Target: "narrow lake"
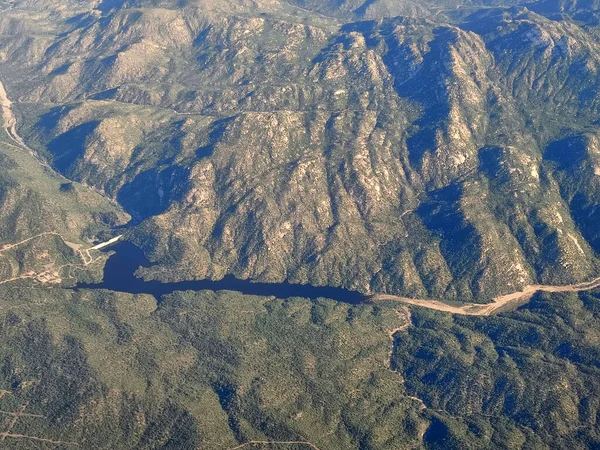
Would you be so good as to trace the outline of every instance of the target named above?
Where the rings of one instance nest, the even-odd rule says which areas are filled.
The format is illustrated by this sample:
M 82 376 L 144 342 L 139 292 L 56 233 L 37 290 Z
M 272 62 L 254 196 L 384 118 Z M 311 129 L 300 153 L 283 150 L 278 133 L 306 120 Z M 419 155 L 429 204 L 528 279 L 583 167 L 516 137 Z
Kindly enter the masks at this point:
M 140 249 L 129 242 L 121 241 L 102 250 L 114 252 L 109 258 L 105 266 L 103 282 L 96 284 L 79 283 L 75 288 L 88 289 L 103 289 L 134 294 L 152 294 L 159 302 L 161 296 L 177 291 L 226 290 L 239 292 L 243 294 L 265 296 L 274 296 L 278 298 L 303 297 L 312 299 L 327 298 L 346 303 L 355 304 L 361 303 L 367 300 L 366 296 L 357 292 L 335 287 L 319 287 L 307 285 L 290 284 L 286 282 L 278 283 L 257 283 L 246 280 L 241 280 L 229 275 L 218 281 L 204 280 L 173 282 L 145 281 L 135 276 L 135 272 L 140 266 L 148 268 L 151 264 Z

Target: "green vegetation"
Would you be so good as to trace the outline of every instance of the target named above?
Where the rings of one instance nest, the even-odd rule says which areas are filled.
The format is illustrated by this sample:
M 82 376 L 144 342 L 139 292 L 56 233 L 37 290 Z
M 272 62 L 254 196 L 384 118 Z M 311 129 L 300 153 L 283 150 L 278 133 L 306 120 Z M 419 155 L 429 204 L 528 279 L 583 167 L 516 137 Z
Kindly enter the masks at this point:
M 395 368 L 405 376 L 407 390 L 425 401 L 433 422 L 425 436 L 430 448 L 596 448 L 600 443 L 598 422 L 600 382 L 600 341 L 598 337 L 600 292 L 593 293 L 538 295 L 526 306 L 513 313 L 485 318 L 477 318 L 445 315 L 422 309 L 413 311 L 413 325 L 407 333 L 397 335 L 392 361 Z
M 600 293 L 540 294 L 520 310 L 489 317 L 462 317 L 385 302 L 352 306 L 328 300 L 262 298 L 226 292 L 176 292 L 156 302 L 152 296 L 68 289 L 77 281 L 99 281 L 105 256 L 87 251 L 94 240 L 106 240 L 132 216 L 131 226 L 121 232 L 156 264 L 138 271 L 145 279 L 171 280 L 235 277 L 253 280 L 339 286 L 354 290 L 450 300 L 457 304 L 480 302 L 534 284 L 576 284 L 600 274 L 600 101 L 600 34 L 597 3 L 544 0 L 521 8 L 521 0 L 207 0 L 0 0 L 0 80 L 2 84 L 0 146 L 0 448 L 16 449 L 219 450 L 262 448 L 287 450 L 496 449 L 600 449 Z
M 100 231 L 108 229 L 126 221 L 126 215 L 116 206 L 110 203 L 106 198 L 78 183 L 69 182 L 55 173 L 27 151 L 8 143 L 2 138 L 0 142 L 0 200 L 2 207 L 0 211 L 0 243 L 11 244 L 45 232 L 59 232 L 67 239 L 77 242 L 94 238 Z
M 597 423 L 600 390 L 598 329 L 600 293 L 541 295 L 518 312 L 483 318 L 461 317 L 414 308 L 411 317 L 398 304 L 350 306 L 323 299 L 314 302 L 299 298 L 282 300 L 241 295 L 229 292 L 185 292 L 168 295 L 157 309 L 154 298 L 101 291 L 75 292 L 58 288 L 46 289 L 16 284 L 0 288 L 3 300 L 0 354 L 0 410 L 12 412 L 26 405 L 25 413 L 11 429 L 11 433 L 79 444 L 85 448 L 228 449 L 249 441 L 309 441 L 320 449 L 594 448 L 600 441 Z M 42 448 L 27 438 L 6 437 L 3 449 Z M 273 447 L 307 449 L 307 445 L 283 445 Z M 6 416 L 3 427 L 8 428 L 13 416 Z
M 29 278 L 44 283 L 48 282 L 73 284 L 77 279 L 91 280 L 100 278 L 104 259 L 101 255 L 81 253 L 81 249 L 87 248 L 95 237 L 126 221 L 127 215 L 101 195 L 78 183 L 68 183 L 24 149 L 0 141 L 0 283 L 19 278 Z
M 26 412 L 44 417 L 21 417 L 12 432 L 78 443 L 87 448 L 187 448 L 226 449 L 251 440 L 310 441 L 322 449 L 355 448 L 408 448 L 418 446 L 419 432 L 426 424 L 419 413 L 419 404 L 405 396 L 401 377 L 388 368 L 392 342 L 387 333 L 406 324 L 405 311 L 367 306 L 352 307 L 324 299 L 314 302 L 299 298 L 286 301 L 221 292 L 177 293 L 166 297 L 157 310 L 153 297 L 118 294 L 105 291 L 72 292 L 60 289 L 37 289 L 16 285 L 2 288 L 4 316 L 0 342 L 0 388 L 9 392 L 0 399 L 1 410 L 16 411 L 28 401 Z M 26 439 L 7 438 L 13 448 L 30 448 Z

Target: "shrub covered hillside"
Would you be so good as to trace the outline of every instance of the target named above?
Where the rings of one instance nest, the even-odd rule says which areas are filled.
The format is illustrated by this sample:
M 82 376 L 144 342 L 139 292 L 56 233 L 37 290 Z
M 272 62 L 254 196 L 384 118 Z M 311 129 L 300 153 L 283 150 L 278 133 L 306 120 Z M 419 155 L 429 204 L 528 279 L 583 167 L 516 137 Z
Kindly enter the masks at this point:
M 569 7 L 542 2 L 519 7 L 518 2 L 444 2 L 336 1 L 317 2 L 251 1 L 106 1 L 62 2 L 21 0 L 0 4 L 0 78 L 14 104 L 21 136 L 63 175 L 90 186 L 120 203 L 136 220 L 135 238 L 158 265 L 154 276 L 172 279 L 221 277 L 230 272 L 240 278 L 342 286 L 368 293 L 388 293 L 479 302 L 535 282 L 556 284 L 584 281 L 598 275 L 598 212 L 600 169 L 597 87 L 600 49 L 594 7 L 587 3 Z
M 253 448 L 342 449 L 485 449 L 596 448 L 600 443 L 597 420 L 600 394 L 598 327 L 600 318 L 600 293 L 549 295 L 516 312 L 489 318 L 453 317 L 444 313 L 409 310 L 395 304 L 351 306 L 324 299 L 313 302 L 300 298 L 283 300 L 221 292 L 178 293 L 168 296 L 157 309 L 154 298 L 101 291 L 74 292 L 57 288 L 32 289 L 22 284 L 1 288 L 3 303 L 0 355 L 0 409 L 4 411 L 3 430 L 11 430 L 2 445 L 11 449 L 42 448 L 153 449 L 231 449 L 251 441 L 300 442 L 296 444 L 257 445 Z M 9 412 L 23 411 L 17 421 Z

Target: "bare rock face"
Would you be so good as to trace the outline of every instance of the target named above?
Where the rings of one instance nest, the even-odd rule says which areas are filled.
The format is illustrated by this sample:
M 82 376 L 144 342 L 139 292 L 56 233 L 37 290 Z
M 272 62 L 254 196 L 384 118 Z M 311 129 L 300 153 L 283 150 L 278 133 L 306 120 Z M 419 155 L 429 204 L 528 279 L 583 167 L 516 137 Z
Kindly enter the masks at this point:
M 484 299 L 537 282 L 564 283 L 585 280 L 597 273 L 600 236 L 597 229 L 600 167 L 596 91 L 600 49 L 593 31 L 567 18 L 557 21 L 522 8 L 484 10 L 470 15 L 453 6 L 422 20 L 423 7 L 407 2 L 272 2 L 105 2 L 81 5 L 75 17 L 63 10 L 49 15 L 30 2 L 31 14 L 8 10 L 0 19 L 0 77 L 29 118 L 21 133 L 45 151 L 55 167 L 69 177 L 97 188 L 119 202 L 139 221 L 131 236 L 157 264 L 143 275 L 171 279 L 234 276 L 262 280 L 342 286 L 364 292 L 380 292 L 460 300 Z M 378 17 L 375 21 L 356 21 L 356 17 Z M 412 18 L 391 16 L 412 11 Z

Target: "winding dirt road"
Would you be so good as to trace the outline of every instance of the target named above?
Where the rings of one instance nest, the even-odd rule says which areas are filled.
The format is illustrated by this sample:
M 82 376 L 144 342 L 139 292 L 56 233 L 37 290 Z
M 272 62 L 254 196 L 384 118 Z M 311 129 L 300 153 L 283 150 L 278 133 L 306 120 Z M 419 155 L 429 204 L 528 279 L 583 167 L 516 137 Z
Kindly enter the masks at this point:
M 16 125 L 17 127 L 17 121 L 15 116 L 12 110 L 12 103 L 8 97 L 2 82 L 0 82 L 0 108 L 2 112 L 2 116 L 4 123 L 4 127 L 10 139 L 16 144 L 22 147 L 27 148 L 26 144 L 17 132 Z
M 83 263 L 69 263 L 56 266 L 56 261 L 51 261 L 51 263 L 45 266 L 44 270 L 40 272 L 31 271 L 18 276 L 0 281 L 0 285 L 23 279 L 34 279 L 42 283 L 59 283 L 63 280 L 60 275 L 63 269 L 69 268 L 68 278 L 74 278 L 73 271 L 80 270 L 96 262 L 103 260 L 104 256 L 99 256 L 95 258 L 90 254 L 90 251 L 99 250 L 116 242 L 123 236 L 121 235 L 117 236 L 105 242 L 101 243 L 89 248 L 82 248 L 82 244 L 77 244 L 67 241 L 60 233 L 54 232 L 44 232 L 15 243 L 10 244 L 6 244 L 0 247 L 0 255 L 6 251 L 10 250 L 30 241 L 41 237 L 50 235 L 59 237 L 68 246 L 81 256 Z
M 0 109 L 2 121 L 4 122 L 3 127 L 11 142 L 6 145 L 13 145 L 23 150 L 27 151 L 30 155 L 34 157 L 39 164 L 66 181 L 70 181 L 59 173 L 54 171 L 47 162 L 40 157 L 34 150 L 27 145 L 21 136 L 17 133 L 17 119 L 12 109 L 13 102 L 9 99 L 3 84 L 0 80 Z
M 284 445 L 304 445 L 309 447 L 315 450 L 320 450 L 316 445 L 310 442 L 306 441 L 250 441 L 235 447 L 228 449 L 229 450 L 238 450 L 246 447 L 259 445 L 265 447 L 263 446 Z
M 472 303 L 459 306 L 455 306 L 447 304 L 438 300 L 416 299 L 409 298 L 387 294 L 375 294 L 369 298 L 371 302 L 392 301 L 397 301 L 402 303 L 461 315 L 484 316 L 489 316 L 509 305 L 528 301 L 537 291 L 546 292 L 575 292 L 591 290 L 600 286 L 600 276 L 590 281 L 576 284 L 558 286 L 552 285 L 527 285 L 524 290 L 502 295 L 493 299 L 491 303 L 485 304 L 478 304 Z

